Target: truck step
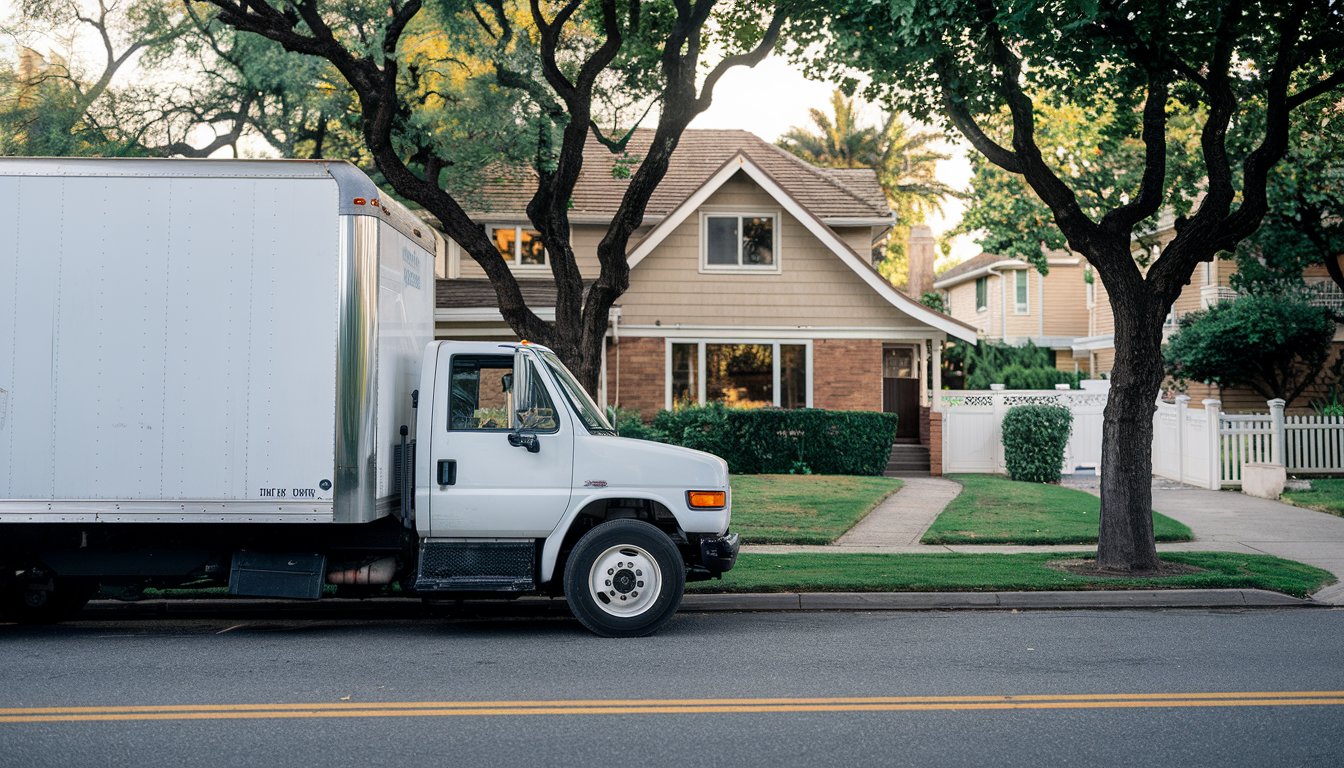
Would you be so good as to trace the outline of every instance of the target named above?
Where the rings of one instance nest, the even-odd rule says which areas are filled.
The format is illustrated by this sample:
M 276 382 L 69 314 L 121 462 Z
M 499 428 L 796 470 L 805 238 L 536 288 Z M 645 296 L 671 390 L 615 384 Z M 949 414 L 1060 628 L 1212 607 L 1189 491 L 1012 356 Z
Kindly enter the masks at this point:
M 531 540 L 509 541 L 427 541 L 421 543 L 418 570 L 415 586 L 416 592 L 526 592 L 535 590 L 536 544 Z

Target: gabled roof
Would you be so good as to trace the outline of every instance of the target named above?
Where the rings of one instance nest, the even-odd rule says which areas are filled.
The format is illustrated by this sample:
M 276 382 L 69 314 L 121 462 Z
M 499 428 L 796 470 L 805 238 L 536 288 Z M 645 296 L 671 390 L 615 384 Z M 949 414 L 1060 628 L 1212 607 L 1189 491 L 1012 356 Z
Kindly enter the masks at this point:
M 650 224 L 662 219 L 692 195 L 731 157 L 745 152 L 818 218 L 874 226 L 891 223 L 892 215 L 873 169 L 823 169 L 812 165 L 744 130 L 693 129 L 685 131 L 669 162 L 667 173 L 648 202 L 644 221 Z M 590 136 L 585 149 L 583 170 L 572 197 L 571 221 L 605 223 L 613 217 L 630 179 L 613 177 L 613 169 L 621 159 Z M 485 181 L 467 197 L 478 202 L 470 213 L 479 220 L 522 218 L 536 186 L 536 174 L 529 169 L 501 168 L 484 171 Z M 654 133 L 651 129 L 636 130 L 625 148 L 628 156 L 637 160 L 646 156 Z
M 924 306 L 899 291 L 873 268 L 867 259 L 854 252 L 837 234 L 749 156 L 740 152 L 728 159 L 697 189 L 652 229 L 628 254 L 629 267 L 634 270 L 665 238 L 698 209 L 701 204 L 735 175 L 743 172 L 771 196 L 829 250 L 876 292 L 902 313 L 952 336 L 973 343 L 977 340 L 977 328 Z

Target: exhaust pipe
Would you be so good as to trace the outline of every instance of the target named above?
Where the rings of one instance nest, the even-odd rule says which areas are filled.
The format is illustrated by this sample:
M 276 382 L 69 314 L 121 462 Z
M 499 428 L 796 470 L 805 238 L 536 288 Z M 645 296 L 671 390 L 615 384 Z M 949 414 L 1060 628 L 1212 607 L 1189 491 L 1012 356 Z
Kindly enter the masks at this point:
M 383 585 L 392 583 L 396 569 L 396 557 L 385 557 L 359 567 L 351 569 L 329 571 L 326 576 L 326 583 L 336 585 Z

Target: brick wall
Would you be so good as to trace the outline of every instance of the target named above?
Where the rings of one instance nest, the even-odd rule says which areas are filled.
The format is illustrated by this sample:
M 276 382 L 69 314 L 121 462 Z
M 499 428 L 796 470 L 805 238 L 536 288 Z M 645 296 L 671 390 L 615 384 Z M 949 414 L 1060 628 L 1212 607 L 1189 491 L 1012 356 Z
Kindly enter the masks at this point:
M 931 408 L 927 406 L 920 406 L 919 410 L 920 414 L 920 423 L 919 434 L 920 444 L 927 447 L 930 439 L 930 420 Z
M 647 422 L 665 405 L 665 341 L 660 338 L 623 337 L 617 342 L 612 342 L 608 348 L 607 369 L 608 399 L 622 408 L 636 409 Z M 617 379 L 619 345 L 619 383 Z
M 882 411 L 882 342 L 878 340 L 856 340 L 816 339 L 813 343 L 813 406 L 821 409 Z
M 941 476 L 943 472 L 943 461 L 942 452 L 943 448 L 942 433 L 942 424 L 943 414 L 939 411 L 932 411 L 929 415 L 929 440 L 928 444 L 930 455 L 930 476 Z

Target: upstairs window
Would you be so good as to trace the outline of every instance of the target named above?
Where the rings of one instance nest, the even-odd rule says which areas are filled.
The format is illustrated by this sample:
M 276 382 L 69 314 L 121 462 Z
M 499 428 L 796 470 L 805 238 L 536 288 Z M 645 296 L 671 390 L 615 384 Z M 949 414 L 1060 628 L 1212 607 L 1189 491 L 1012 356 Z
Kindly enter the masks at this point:
M 1029 310 L 1029 270 L 1019 270 L 1014 272 L 1015 302 L 1015 314 L 1026 314 Z
M 975 309 L 977 313 L 988 310 L 988 277 L 981 277 L 976 279 L 975 284 Z
M 744 214 L 707 214 L 702 214 L 702 268 L 707 271 L 778 271 L 778 233 L 777 219 L 774 215 Z
M 504 261 L 514 267 L 545 267 L 548 263 L 548 258 L 539 232 L 524 226 L 491 225 L 487 232 Z

